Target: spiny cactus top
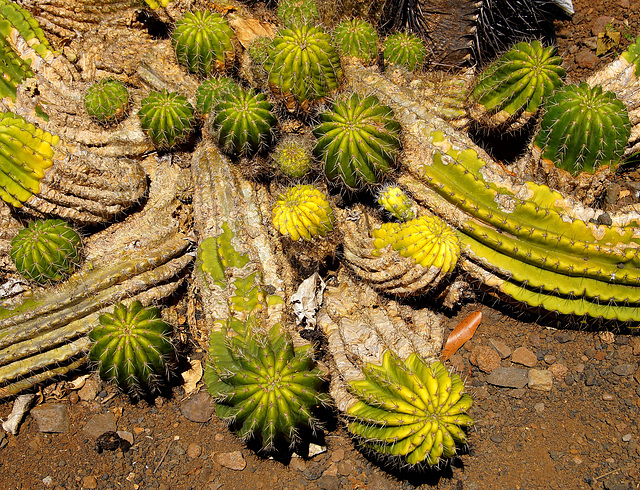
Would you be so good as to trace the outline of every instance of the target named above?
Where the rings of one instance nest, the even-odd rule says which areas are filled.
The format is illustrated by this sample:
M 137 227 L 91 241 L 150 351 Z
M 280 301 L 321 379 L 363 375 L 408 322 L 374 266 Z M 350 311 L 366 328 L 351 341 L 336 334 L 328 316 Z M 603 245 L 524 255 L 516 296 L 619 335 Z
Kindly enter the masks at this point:
M 556 55 L 555 46 L 545 47 L 537 40 L 530 43 L 522 42 L 517 44 L 492 64 L 483 72 L 470 95 L 470 99 L 481 108 L 483 113 L 481 119 L 492 125 L 496 125 L 524 113 L 533 115 L 541 106 L 544 98 L 551 94 L 562 85 L 566 71 L 561 67 L 562 59 Z
M 305 25 L 288 29 L 282 29 L 273 41 L 265 67 L 268 74 L 268 83 L 274 95 L 282 99 L 287 109 L 292 110 L 298 108 L 305 110 L 314 102 L 327 96 L 337 89 L 343 74 L 339 57 L 331 42 L 331 37 L 319 28 Z
M 584 171 L 593 172 L 602 165 L 609 165 L 614 169 L 623 155 L 631 130 L 628 113 L 625 105 L 611 92 L 604 92 L 600 86 L 590 88 L 585 82 L 578 85 L 568 85 L 555 92 L 546 102 L 539 132 L 536 137 L 534 143 L 542 152 L 542 156 L 556 165 L 574 174 Z
M 192 72 L 204 76 L 227 70 L 232 66 L 235 59 L 235 54 L 233 41 L 234 33 L 228 24 L 227 20 L 219 14 L 208 11 L 186 12 L 183 18 L 177 21 L 172 36 L 172 41 L 178 61 L 186 66 Z
M 635 40 L 621 55 L 622 58 L 626 60 L 630 64 L 635 65 L 635 74 L 636 76 L 640 75 L 640 35 Z
M 55 149 L 59 142 L 59 138 L 28 123 L 21 117 L 11 113 L 0 113 L 0 196 L 5 202 L 20 208 L 32 195 L 40 192 L 40 181 L 44 177 L 46 170 L 52 166 Z
M 289 135 L 280 140 L 273 150 L 272 159 L 277 169 L 285 176 L 294 179 L 300 178 L 308 174 L 312 167 L 312 155 L 311 146 L 306 138 L 293 135 Z
M 324 193 L 311 185 L 298 185 L 290 188 L 278 196 L 276 204 L 273 209 L 273 221 L 274 225 L 282 235 L 289 236 L 292 240 L 296 241 L 302 238 L 308 241 L 317 236 L 324 236 L 333 229 L 334 214 L 330 204 Z
M 101 122 L 114 122 L 124 117 L 129 103 L 129 92 L 123 83 L 119 81 L 110 79 L 104 79 L 93 84 L 87 91 L 84 98 L 85 106 L 89 115 Z
M 211 112 L 220 101 L 222 101 L 227 93 L 236 89 L 237 85 L 233 79 L 226 77 L 213 77 L 202 82 L 196 91 L 196 109 L 200 115 L 205 115 Z
M 285 27 L 298 27 L 304 25 L 313 25 L 319 22 L 319 16 L 315 0 L 280 0 L 278 3 L 277 12 L 277 16 Z
M 333 33 L 333 37 L 341 55 L 345 56 L 349 56 L 360 59 L 365 64 L 371 64 L 377 59 L 378 53 L 377 45 L 379 40 L 378 35 L 374 27 L 369 22 L 359 19 L 353 19 L 343 22 L 337 25 Z
M 387 186 L 380 191 L 378 199 L 378 204 L 380 204 L 384 210 L 400 221 L 406 221 L 415 218 L 415 212 L 413 203 L 411 200 L 401 188 L 397 186 Z
M 158 309 L 154 307 L 143 307 L 139 301 L 134 301 L 128 306 L 121 304 L 116 304 L 112 313 L 106 313 L 99 316 L 99 325 L 94 328 L 90 334 L 90 339 L 94 342 L 89 355 L 90 360 L 97 363 L 101 378 L 115 382 L 120 388 L 133 394 L 155 389 L 166 376 L 169 368 L 175 361 L 176 356 L 175 349 L 171 341 L 172 327 L 163 321 Z
M 437 465 L 441 458 L 452 458 L 456 453 L 456 444 L 466 444 L 466 435 L 462 428 L 473 424 L 473 419 L 464 413 L 472 406 L 472 399 L 465 391 L 463 382 L 458 374 L 450 374 L 441 362 L 437 361 L 429 363 L 412 353 L 403 363 L 389 351 L 385 351 L 381 366 L 367 364 L 364 368 L 365 379 L 349 382 L 349 389 L 359 400 L 345 411 L 353 420 L 348 426 L 349 431 L 361 439 L 364 445 L 384 456 L 401 458 L 410 465 Z
M 41 220 L 33 221 L 13 238 L 11 245 L 10 255 L 19 273 L 24 277 L 40 284 L 46 284 L 59 281 L 70 275 L 79 263 L 82 249 L 82 241 L 77 232 L 63 221 L 56 219 L 54 220 Z
M 379 102 L 376 96 L 363 97 L 355 93 L 345 100 L 339 100 L 334 103 L 332 110 L 323 113 L 319 116 L 321 123 L 312 130 L 318 141 L 313 151 L 323 162 L 326 176 L 330 179 L 340 178 L 349 188 L 357 188 L 365 184 L 373 184 L 379 182 L 383 174 L 390 171 L 398 155 L 400 147 L 400 125 L 394 118 L 392 110 Z
M 386 38 L 383 44 L 383 51 L 385 64 L 399 65 L 404 67 L 411 71 L 422 68 L 426 55 L 426 48 L 424 43 L 420 38 L 413 34 L 406 32 L 399 32 Z
M 194 120 L 194 109 L 184 96 L 177 93 L 164 90 L 159 92 L 153 91 L 141 101 L 141 108 L 138 113 L 141 121 L 141 126 L 156 146 L 170 148 L 183 141 L 191 131 Z

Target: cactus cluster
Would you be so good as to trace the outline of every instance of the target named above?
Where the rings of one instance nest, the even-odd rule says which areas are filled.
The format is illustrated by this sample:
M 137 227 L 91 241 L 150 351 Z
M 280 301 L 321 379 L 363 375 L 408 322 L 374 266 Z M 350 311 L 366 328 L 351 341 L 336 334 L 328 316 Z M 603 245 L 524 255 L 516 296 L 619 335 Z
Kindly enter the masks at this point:
M 389 185 L 381 189 L 378 195 L 378 204 L 388 213 L 393 217 L 401 221 L 406 221 L 415 218 L 416 216 L 414 208 L 414 203 L 400 187 L 396 185 Z
M 129 103 L 129 93 L 125 85 L 121 81 L 110 79 L 104 79 L 90 86 L 86 92 L 84 98 L 85 107 L 89 115 L 96 119 L 97 121 L 106 123 L 115 122 L 123 118 L 126 114 Z
M 277 16 L 284 26 L 288 28 L 292 27 L 296 27 L 304 25 L 313 25 L 319 23 L 319 14 L 315 0 L 279 0 L 277 8 Z
M 179 63 L 184 65 L 192 72 L 202 76 L 208 76 L 213 73 L 219 73 L 228 70 L 233 64 L 235 60 L 234 34 L 226 19 L 217 13 L 208 11 L 195 11 L 186 13 L 183 18 L 177 21 L 172 36 L 172 42 Z
M 276 204 L 273 209 L 273 223 L 275 227 L 282 235 L 287 236 L 296 241 L 303 239 L 308 241 L 315 237 L 321 237 L 333 230 L 334 214 L 327 197 L 322 191 L 310 185 L 298 185 L 290 188 L 278 195 Z
M 387 37 L 383 44 L 383 54 L 386 65 L 396 65 L 401 66 L 412 72 L 419 69 L 423 66 L 426 56 L 426 47 L 423 40 L 414 34 L 407 32 L 398 32 Z
M 390 352 L 385 351 L 381 366 L 369 363 L 363 368 L 365 379 L 349 382 L 349 389 L 359 400 L 345 411 L 351 421 L 348 425 L 348 430 L 360 439 L 364 445 L 380 455 L 400 458 L 409 465 L 437 465 L 442 458 L 452 458 L 456 453 L 456 446 L 466 444 L 466 434 L 462 428 L 473 425 L 473 419 L 465 413 L 472 406 L 472 399 L 465 391 L 464 384 L 458 374 L 450 374 L 440 361 L 427 362 L 414 353 L 403 362 Z
M 273 162 L 277 170 L 287 177 L 293 179 L 302 178 L 310 172 L 313 166 L 311 146 L 306 137 L 294 135 L 288 135 L 280 140 L 274 148 L 272 155 Z
M 349 56 L 361 60 L 366 66 L 376 61 L 378 54 L 378 45 L 379 39 L 376 29 L 369 22 L 359 19 L 352 19 L 339 23 L 332 34 L 339 52 L 343 56 Z
M 138 113 L 141 121 L 141 126 L 155 145 L 162 148 L 170 148 L 184 141 L 191 131 L 195 119 L 194 114 L 194 109 L 184 96 L 174 92 L 164 90 L 152 92 L 141 101 L 141 107 Z
M 332 109 L 319 115 L 320 124 L 312 130 L 318 140 L 313 152 L 323 163 L 326 176 L 330 179 L 340 178 L 349 188 L 358 188 L 365 184 L 374 184 L 380 182 L 382 176 L 392 169 L 400 149 L 400 126 L 390 108 L 384 105 L 374 96 L 363 97 L 356 93 L 345 99 L 334 102 Z
M 135 395 L 155 390 L 167 376 L 169 368 L 176 361 L 176 352 L 171 339 L 172 327 L 163 320 L 158 309 L 154 307 L 143 307 L 139 300 L 127 305 L 120 303 L 115 306 L 112 313 L 106 313 L 99 316 L 99 324 L 90 332 L 90 338 L 93 342 L 89 355 L 91 361 L 97 363 L 99 372 L 102 379 L 115 382 L 121 389 Z
M 196 91 L 196 110 L 201 116 L 206 115 L 213 111 L 217 104 L 222 101 L 227 93 L 236 89 L 237 85 L 233 79 L 226 77 L 212 77 L 202 82 L 198 87 Z
M 18 271 L 23 277 L 44 285 L 62 280 L 71 274 L 80 262 L 82 250 L 82 240 L 78 233 L 62 220 L 56 219 L 32 221 L 11 240 L 10 256 Z

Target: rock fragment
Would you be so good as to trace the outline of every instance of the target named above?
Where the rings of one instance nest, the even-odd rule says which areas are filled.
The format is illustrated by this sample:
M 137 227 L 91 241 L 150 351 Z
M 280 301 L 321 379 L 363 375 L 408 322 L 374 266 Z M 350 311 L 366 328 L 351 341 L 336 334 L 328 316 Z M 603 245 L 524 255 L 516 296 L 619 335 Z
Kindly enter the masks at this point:
M 69 419 L 67 409 L 65 405 L 60 403 L 46 403 L 35 408 L 30 412 L 36 420 L 40 432 L 51 433 L 64 433 L 69 431 Z
M 528 382 L 527 370 L 521 368 L 511 367 L 500 367 L 492 372 L 486 379 L 487 383 L 496 386 L 510 388 L 522 388 L 526 386 Z
M 551 391 L 553 383 L 553 375 L 551 371 L 547 370 L 535 369 L 530 369 L 529 372 L 529 377 L 528 384 L 529 388 L 540 391 Z

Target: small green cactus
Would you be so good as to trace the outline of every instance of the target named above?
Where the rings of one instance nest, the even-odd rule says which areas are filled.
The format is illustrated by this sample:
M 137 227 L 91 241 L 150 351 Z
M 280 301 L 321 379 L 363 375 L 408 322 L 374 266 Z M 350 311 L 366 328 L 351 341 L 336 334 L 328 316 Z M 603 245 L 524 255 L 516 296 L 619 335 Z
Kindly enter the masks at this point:
M 608 165 L 614 170 L 622 157 L 631 131 L 631 127 L 626 106 L 611 92 L 604 92 L 600 86 L 590 88 L 585 82 L 578 85 L 568 85 L 555 92 L 546 102 L 539 132 L 534 141 L 534 145 L 542 151 L 542 157 L 552 162 L 557 166 L 575 175 L 583 171 L 592 173 L 602 165 Z
M 219 14 L 208 11 L 186 12 L 183 18 L 177 21 L 172 36 L 172 42 L 179 63 L 183 64 L 193 73 L 203 76 L 223 72 L 231 68 L 235 60 L 235 50 L 233 42 L 234 34 L 226 19 Z
M 280 140 L 273 150 L 272 159 L 277 169 L 285 176 L 294 179 L 303 177 L 309 173 L 312 168 L 313 163 L 312 158 L 312 150 L 307 138 L 294 135 L 289 135 Z
M 638 76 L 640 75 L 640 35 L 635 40 L 620 56 L 630 64 L 635 65 L 635 75 Z
M 334 214 L 327 197 L 322 191 L 310 185 L 297 185 L 278 195 L 276 204 L 273 209 L 273 224 L 283 236 L 288 236 L 295 241 L 303 239 L 308 241 L 315 237 L 324 236 L 333 230 Z
M 393 186 L 387 186 L 381 190 L 377 201 L 380 206 L 393 217 L 401 221 L 406 221 L 412 219 L 416 216 L 413 202 L 400 187 L 391 185 Z
M 58 219 L 32 221 L 12 239 L 11 244 L 10 256 L 18 271 L 23 277 L 41 284 L 47 284 L 60 281 L 70 275 L 79 263 L 82 249 L 82 241 L 77 232 L 63 221 Z
M 331 37 L 319 28 L 305 25 L 298 27 L 281 30 L 273 41 L 265 67 L 268 74 L 268 85 L 275 96 L 283 101 L 288 110 L 299 109 L 306 112 L 313 104 L 329 95 L 338 88 L 343 75 L 339 57 L 331 41 Z
M 236 89 L 237 85 L 233 79 L 226 77 L 213 77 L 202 82 L 196 91 L 196 110 L 201 115 L 209 114 L 216 106 L 220 102 L 224 99 L 227 93 Z
M 153 91 L 141 101 L 141 108 L 138 113 L 141 121 L 141 126 L 156 146 L 163 148 L 170 148 L 182 142 L 191 131 L 194 120 L 194 109 L 184 96 L 174 92 L 165 91 Z
M 562 86 L 566 71 L 561 67 L 562 59 L 556 55 L 556 47 L 545 47 L 538 41 L 518 43 L 492 64 L 482 73 L 470 95 L 473 106 L 471 113 L 482 125 L 497 126 L 520 117 L 530 117 L 541 107 L 544 99 Z
M 359 19 L 351 19 L 337 25 L 333 33 L 333 37 L 336 45 L 341 55 L 353 57 L 362 61 L 366 66 L 376 61 L 378 54 L 378 47 L 379 37 L 374 27 L 369 22 Z
M 365 379 L 349 382 L 349 391 L 359 399 L 345 411 L 352 420 L 347 429 L 362 441 L 365 446 L 383 456 L 395 457 L 410 465 L 437 465 L 442 458 L 452 458 L 456 453 L 456 444 L 466 444 L 466 434 L 461 428 L 473 425 L 473 419 L 465 413 L 474 402 L 465 391 L 464 384 L 459 375 L 449 373 L 444 365 L 438 361 L 427 362 L 415 354 L 411 354 L 404 362 L 386 350 L 381 366 L 368 363 L 364 368 Z
M 246 90 L 239 87 L 226 93 L 224 99 L 219 102 L 215 109 L 215 116 L 212 120 L 212 129 L 217 137 L 218 143 L 225 152 L 243 156 L 252 154 L 262 150 L 270 144 L 273 138 L 273 131 L 278 121 L 272 111 L 272 106 L 263 94 L 257 93 L 252 89 Z
M 129 92 L 123 83 L 119 81 L 111 79 L 104 79 L 91 85 L 85 94 L 84 99 L 86 109 L 89 115 L 93 117 L 100 122 L 106 123 L 118 121 L 124 117 L 128 108 L 129 102 Z
M 416 35 L 406 32 L 399 32 L 387 37 L 383 44 L 383 51 L 385 64 L 398 65 L 402 66 L 412 72 L 422 67 L 426 56 L 426 48 L 424 42 Z
M 16 207 L 21 207 L 32 195 L 40 192 L 40 182 L 48 169 L 52 166 L 55 153 L 55 148 L 59 143 L 59 138 L 28 123 L 21 117 L 11 113 L 0 113 L 0 197 L 6 202 Z
M 99 325 L 94 328 L 89 336 L 93 342 L 88 359 L 98 364 L 99 373 L 102 379 L 115 382 L 121 389 L 135 395 L 155 390 L 167 375 L 169 369 L 176 359 L 176 352 L 171 339 L 172 327 L 163 320 L 158 309 L 154 307 L 143 307 L 139 301 L 134 301 L 128 306 L 121 304 L 116 304 L 112 313 L 106 313 L 99 316 Z
M 311 25 L 319 23 L 319 14 L 315 0 L 279 0 L 277 10 L 277 17 L 285 27 L 290 28 L 306 25 Z
M 379 182 L 382 175 L 390 171 L 398 155 L 401 144 L 399 139 L 401 127 L 394 117 L 392 110 L 379 102 L 376 96 L 362 97 L 356 92 L 345 100 L 339 100 L 334 103 L 332 110 L 322 113 L 319 117 L 321 123 L 312 130 L 318 140 L 313 153 L 323 161 L 326 176 L 330 179 L 340 178 L 350 188 L 360 188 L 363 183 L 374 184 Z

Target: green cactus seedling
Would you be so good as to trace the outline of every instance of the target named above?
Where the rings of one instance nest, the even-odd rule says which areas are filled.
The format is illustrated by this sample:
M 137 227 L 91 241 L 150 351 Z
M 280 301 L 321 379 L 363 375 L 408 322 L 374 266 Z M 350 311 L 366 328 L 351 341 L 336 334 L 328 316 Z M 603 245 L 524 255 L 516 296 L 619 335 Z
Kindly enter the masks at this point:
M 220 102 L 224 99 L 227 93 L 236 89 L 237 85 L 231 78 L 223 77 L 213 77 L 202 82 L 196 91 L 196 110 L 201 115 L 209 114 L 216 106 Z
M 359 59 L 366 65 L 372 64 L 377 59 L 378 53 L 378 35 L 374 27 L 369 22 L 359 19 L 351 19 L 337 25 L 333 33 L 333 37 L 341 55 L 353 57 Z
M 38 220 L 32 222 L 12 239 L 10 255 L 19 273 L 24 277 L 40 284 L 46 284 L 62 280 L 72 273 L 80 261 L 82 246 L 82 241 L 78 233 L 62 220 Z
M 312 151 L 311 146 L 306 138 L 294 135 L 290 135 L 285 137 L 276 145 L 272 154 L 272 159 L 277 169 L 285 176 L 294 179 L 303 177 L 309 173 L 312 168 Z
M 422 67 L 426 56 L 426 48 L 424 42 L 416 35 L 406 32 L 399 32 L 390 36 L 383 42 L 383 52 L 386 65 L 400 65 L 412 72 Z
M 281 0 L 278 2 L 277 13 L 278 17 L 284 26 L 288 28 L 315 24 L 319 22 L 319 14 L 315 0 Z
M 277 202 L 273 209 L 273 223 L 282 235 L 288 236 L 295 241 L 303 239 L 308 241 L 317 236 L 324 236 L 333 229 L 334 214 L 330 204 L 324 193 L 310 185 L 299 185 L 290 188 L 278 196 Z
M 129 102 L 129 92 L 123 83 L 119 81 L 110 79 L 104 79 L 90 86 L 85 94 L 84 101 L 88 114 L 100 122 L 108 123 L 118 121 L 124 117 L 128 108 Z
M 141 126 L 155 145 L 164 148 L 170 148 L 182 142 L 190 134 L 194 118 L 194 109 L 184 96 L 174 92 L 164 91 L 153 91 L 141 101 L 141 108 L 138 113 L 141 121 Z

